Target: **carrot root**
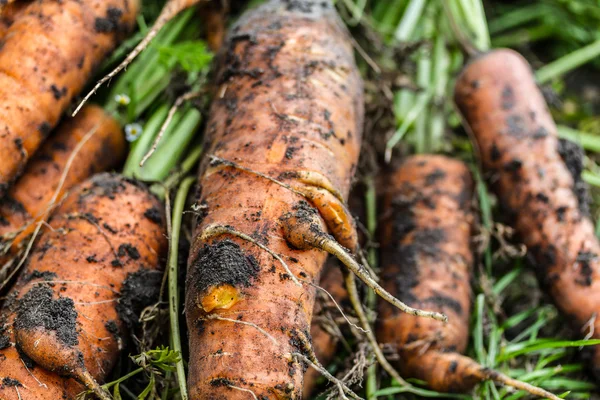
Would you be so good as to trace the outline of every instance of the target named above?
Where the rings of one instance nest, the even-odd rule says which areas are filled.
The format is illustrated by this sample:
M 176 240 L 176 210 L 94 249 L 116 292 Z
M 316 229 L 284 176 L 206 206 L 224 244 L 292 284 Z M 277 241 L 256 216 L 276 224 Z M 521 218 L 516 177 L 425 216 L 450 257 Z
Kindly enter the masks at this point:
M 384 370 L 401 385 L 405 386 L 409 385 L 389 362 L 383 353 L 370 327 L 370 325 L 363 308 L 357 289 L 355 277 L 352 273 L 346 273 L 345 280 L 346 288 L 348 292 L 348 296 L 358 317 L 377 360 Z
M 322 229 L 317 219 L 317 210 L 311 209 L 306 205 L 293 213 L 287 213 L 281 217 L 284 235 L 289 244 L 298 249 L 305 249 L 314 248 L 322 250 L 338 258 L 343 264 L 381 297 L 405 313 L 416 316 L 434 319 L 444 322 L 448 321 L 447 316 L 441 313 L 432 311 L 425 311 L 411 307 L 397 299 L 382 287 L 379 284 L 371 275 L 365 267 L 360 264 L 350 255 L 348 251 Z

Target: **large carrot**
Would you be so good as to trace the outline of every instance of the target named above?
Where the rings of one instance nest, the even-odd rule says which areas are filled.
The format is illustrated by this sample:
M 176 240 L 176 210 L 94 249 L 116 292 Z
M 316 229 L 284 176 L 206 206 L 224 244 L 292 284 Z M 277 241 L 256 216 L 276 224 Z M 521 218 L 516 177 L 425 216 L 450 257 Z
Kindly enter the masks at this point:
M 152 282 L 160 282 L 162 275 L 158 270 L 166 249 L 161 205 L 145 188 L 116 175 L 100 174 L 74 189 L 56 212 L 35 246 L 26 269 L 12 290 L 0 341 L 0 383 L 0 399 L 73 399 L 84 388 L 76 382 L 84 384 L 106 398 L 95 382 L 105 378 L 117 360 L 120 352 L 120 344 L 126 332 L 126 326 L 137 321 L 133 320 L 136 310 L 131 309 L 145 293 Z
M 289 228 L 297 226 L 296 217 L 301 214 L 306 222 L 313 222 L 314 235 L 325 235 L 324 216 L 332 230 L 349 248 L 354 246 L 354 231 L 340 199 L 347 196 L 359 152 L 362 120 L 362 86 L 346 31 L 328 2 L 299 2 L 272 1 L 244 15 L 230 32 L 218 62 L 218 89 L 207 126 L 207 152 L 200 177 L 201 193 L 198 201 L 203 217 L 198 223 L 189 259 L 186 301 L 186 314 L 190 333 L 189 388 L 191 399 L 211 398 L 247 399 L 252 391 L 258 398 L 300 398 L 305 365 L 298 356 L 306 355 L 315 290 L 299 281 L 315 282 L 327 255 L 314 249 L 296 249 L 288 244 Z M 320 217 L 307 199 L 323 210 Z
M 558 140 L 556 126 L 548 110 L 542 94 L 536 85 L 530 66 L 517 52 L 502 49 L 482 54 L 465 67 L 456 84 L 455 100 L 479 150 L 479 158 L 503 207 L 532 257 L 540 283 L 549 293 L 557 306 L 583 335 L 593 331 L 593 338 L 600 338 L 600 318 L 596 318 L 600 308 L 600 245 L 594 233 L 594 226 L 587 213 L 587 204 L 577 196 L 581 166 L 572 160 L 560 158 L 565 146 Z M 597 375 L 600 370 L 600 353 L 596 350 L 593 366 Z
M 35 227 L 34 221 L 48 217 L 51 206 L 51 200 L 55 197 L 59 201 L 70 188 L 86 179 L 95 173 L 118 167 L 125 157 L 127 147 L 119 123 L 97 106 L 91 105 L 85 108 L 80 115 L 61 124 L 56 133 L 51 136 L 27 165 L 23 174 L 10 189 L 5 197 L 0 200 L 0 249 L 5 256 L 0 256 L 0 268 L 10 258 L 18 252 Z
M 478 383 L 488 378 L 541 396 L 559 400 L 552 394 L 484 367 L 462 354 L 467 347 L 471 297 L 470 276 L 473 262 L 470 241 L 474 216 L 471 207 L 473 184 L 469 169 L 464 163 L 442 156 L 422 155 L 408 158 L 401 166 L 386 178 L 382 208 L 385 216 L 380 233 L 382 280 L 388 290 L 409 304 L 436 309 L 449 314 L 449 321 L 445 324 L 429 319 L 418 319 L 413 316 L 401 313 L 384 303 L 380 307 L 378 333 L 379 341 L 393 346 L 400 355 L 399 368 L 405 376 L 421 379 L 435 390 L 446 392 L 463 392 L 471 390 Z
M 83 87 L 95 68 L 123 35 L 133 24 L 138 7 L 138 0 L 66 0 L 62 1 L 38 0 L 28 5 L 10 27 L 2 40 L 2 50 L 0 54 L 0 160 L 0 197 L 4 194 L 12 182 L 22 171 L 28 159 L 38 148 L 40 144 L 57 122 L 63 112 Z

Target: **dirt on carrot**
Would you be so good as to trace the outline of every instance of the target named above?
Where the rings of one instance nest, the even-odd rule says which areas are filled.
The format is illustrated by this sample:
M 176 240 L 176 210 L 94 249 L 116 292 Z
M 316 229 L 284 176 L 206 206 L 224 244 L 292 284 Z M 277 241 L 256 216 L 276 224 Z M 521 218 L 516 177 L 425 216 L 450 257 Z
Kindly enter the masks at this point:
M 190 345 L 189 376 L 188 383 L 191 399 L 214 398 L 245 399 L 251 396 L 288 399 L 301 398 L 302 378 L 307 365 L 296 356 L 306 354 L 315 290 L 301 281 L 315 282 L 326 259 L 325 253 L 312 249 L 298 249 L 288 244 L 283 229 L 292 219 L 288 214 L 309 214 L 315 230 L 336 233 L 354 230 L 341 213 L 345 208 L 341 199 L 347 196 L 358 157 L 362 123 L 362 84 L 355 65 L 348 35 L 328 1 L 272 1 L 245 14 L 230 31 L 218 60 L 217 90 L 207 125 L 206 155 L 202 165 L 198 203 L 202 205 L 188 264 L 186 308 Z
M 560 399 L 548 392 L 484 367 L 462 354 L 467 348 L 471 298 L 470 280 L 474 258 L 471 246 L 471 239 L 475 215 L 472 205 L 473 183 L 468 166 L 460 161 L 437 155 L 420 155 L 410 157 L 386 177 L 382 210 L 387 217 L 381 223 L 382 228 L 380 233 L 381 247 L 382 282 L 388 290 L 409 304 L 444 311 L 450 318 L 445 324 L 429 319 L 419 319 L 399 312 L 385 303 L 381 303 L 378 321 L 378 338 L 381 343 L 387 344 L 399 355 L 397 364 L 403 376 L 417 378 L 424 381 L 435 390 L 443 392 L 469 392 L 478 383 L 488 379 L 523 390 L 543 398 Z
M 559 141 L 555 124 L 549 112 L 543 96 L 536 84 L 530 67 L 523 57 L 511 50 L 497 50 L 480 56 L 465 67 L 456 84 L 455 100 L 479 150 L 479 158 L 505 213 L 527 248 L 540 283 L 581 336 L 588 334 L 595 338 L 600 338 L 600 320 L 595 317 L 600 307 L 600 298 L 597 294 L 600 287 L 600 244 L 594 233 L 594 226 L 588 215 L 588 206 L 581 190 L 581 157 L 570 157 L 572 145 Z M 596 350 L 591 363 L 595 374 L 600 376 L 600 353 Z
M 423 155 L 408 158 L 381 183 L 385 190 L 381 209 L 386 218 L 380 222 L 381 263 L 382 269 L 381 276 L 384 287 L 409 304 L 443 310 L 449 317 L 448 323 L 418 318 L 398 312 L 386 303 L 380 303 L 377 334 L 380 343 L 388 344 L 398 352 L 402 361 L 399 365 L 401 375 L 408 377 L 415 377 L 426 381 L 432 388 L 442 391 L 470 390 L 475 383 L 463 375 L 455 375 L 450 365 L 430 364 L 425 361 L 435 358 L 428 354 L 451 351 L 458 354 L 464 352 L 467 346 L 471 299 L 470 276 L 474 259 L 470 244 L 474 215 L 471 207 L 473 192 L 473 183 L 468 167 L 461 162 L 442 156 Z
M 107 54 L 132 27 L 138 8 L 138 0 L 66 0 L 61 2 L 49 1 L 34 1 L 26 7 L 0 40 L 0 130 L 0 196 L 6 193 L 10 185 L 22 172 L 28 159 L 33 155 L 75 97 L 81 90 L 95 69 Z
M 10 189 L 4 198 L 0 199 L 0 248 L 4 255 L 0 257 L 0 268 L 18 254 L 35 228 L 35 221 L 47 218 L 51 211 L 51 200 L 55 197 L 57 206 L 64 194 L 74 186 L 96 173 L 117 168 L 125 158 L 127 146 L 119 123 L 98 106 L 89 105 L 75 118 L 65 120 L 28 163 L 23 174 Z
M 143 186 L 116 175 L 100 174 L 74 189 L 56 212 L 36 243 L 26 268 L 9 294 L 7 303 L 4 307 L 0 356 L 0 380 L 15 383 L 0 386 L 0 396 L 4 399 L 73 399 L 87 387 L 103 398 L 111 398 L 99 388 L 97 382 L 102 381 L 112 369 L 120 355 L 122 341 L 141 306 L 140 290 L 134 288 L 142 279 L 146 285 L 157 279 L 148 279 L 148 275 L 158 274 L 165 254 L 164 217 L 160 213 L 158 219 L 145 217 L 146 211 L 160 209 L 159 203 Z

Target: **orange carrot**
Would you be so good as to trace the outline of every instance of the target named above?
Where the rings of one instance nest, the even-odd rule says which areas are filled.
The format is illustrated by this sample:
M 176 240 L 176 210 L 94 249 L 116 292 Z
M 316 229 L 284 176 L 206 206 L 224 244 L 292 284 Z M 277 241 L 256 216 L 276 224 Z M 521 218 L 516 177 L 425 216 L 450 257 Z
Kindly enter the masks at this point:
M 0 40 L 4 37 L 9 28 L 23 11 L 28 4 L 30 0 L 23 0 L 25 1 L 12 2 L 4 5 L 0 5 Z
M 588 215 L 585 196 L 579 196 L 581 184 L 580 174 L 582 167 L 579 160 L 567 158 L 570 143 L 558 141 L 556 126 L 548 110 L 542 94 L 538 88 L 530 67 L 523 57 L 511 50 L 495 50 L 477 58 L 465 67 L 456 84 L 455 100 L 479 150 L 479 158 L 506 213 L 532 257 L 541 286 L 545 288 L 557 306 L 583 335 L 591 333 L 593 338 L 600 338 L 600 318 L 596 317 L 600 309 L 600 244 L 594 233 L 594 226 Z M 596 374 L 600 377 L 600 351 L 596 350 L 592 365 Z
M 51 210 L 51 200 L 56 195 L 57 203 L 70 188 L 96 173 L 116 168 L 123 161 L 126 151 L 126 144 L 119 123 L 97 106 L 90 105 L 77 117 L 65 121 L 43 146 L 28 164 L 23 174 L 0 202 L 0 248 L 5 256 L 0 257 L 0 267 L 18 253 L 35 227 L 34 221 L 47 218 Z M 71 164 L 67 165 L 72 156 Z
M 462 354 L 467 347 L 471 297 L 470 280 L 473 258 L 470 243 L 474 216 L 471 207 L 473 184 L 469 169 L 464 163 L 443 156 L 422 155 L 409 158 L 386 179 L 383 206 L 385 219 L 381 224 L 381 252 L 382 280 L 386 289 L 413 306 L 426 306 L 449 314 L 449 321 L 445 324 L 429 319 L 420 319 L 399 312 L 385 303 L 381 304 L 377 334 L 380 342 L 390 344 L 399 354 L 398 366 L 404 376 L 417 378 L 424 381 L 433 389 L 444 392 L 468 392 L 478 383 L 490 379 L 540 396 L 558 400 L 557 396 L 484 367 Z
M 83 87 L 95 68 L 118 41 L 133 25 L 138 7 L 138 0 L 64 0 L 59 2 L 50 0 L 38 0 L 28 5 L 8 30 L 2 41 L 2 50 L 0 54 L 0 160 L 0 196 L 5 194 L 9 186 L 22 171 L 27 161 L 58 121 L 60 116 Z
M 188 264 L 186 307 L 190 344 L 189 376 L 188 381 L 190 397 L 196 399 L 222 398 L 233 399 L 262 398 L 297 398 L 301 396 L 306 350 L 310 347 L 309 330 L 314 301 L 314 289 L 301 281 L 315 282 L 325 261 L 325 254 L 302 242 L 303 234 L 291 239 L 300 223 L 314 228 L 310 234 L 325 238 L 327 229 L 348 247 L 356 248 L 356 233 L 342 201 L 347 196 L 360 149 L 362 118 L 362 86 L 347 33 L 330 3 L 309 1 L 298 3 L 274 0 L 245 14 L 231 30 L 220 55 L 218 66 L 218 88 L 207 125 L 207 155 L 203 161 L 200 182 L 202 189 L 198 201 L 203 216 L 197 225 Z
M 8 400 L 73 398 L 84 389 L 82 383 L 102 398 L 111 398 L 96 384 L 105 378 L 119 358 L 121 342 L 137 311 L 132 307 L 145 295 L 151 282 L 160 283 L 162 276 L 160 262 L 166 251 L 162 210 L 159 203 L 145 188 L 116 175 L 100 174 L 74 189 L 56 212 L 36 243 L 26 269 L 12 290 L 4 310 L 4 321 L 0 333 L 0 398 Z

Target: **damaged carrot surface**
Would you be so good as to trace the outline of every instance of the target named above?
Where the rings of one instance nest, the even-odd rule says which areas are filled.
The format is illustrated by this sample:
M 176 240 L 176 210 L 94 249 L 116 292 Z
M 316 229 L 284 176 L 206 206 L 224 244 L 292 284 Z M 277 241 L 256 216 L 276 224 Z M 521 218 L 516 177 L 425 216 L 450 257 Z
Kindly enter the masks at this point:
M 34 221 L 46 217 L 51 210 L 47 208 L 59 188 L 58 201 L 72 187 L 96 173 L 118 167 L 124 159 L 127 147 L 122 131 L 118 122 L 96 105 L 88 105 L 75 118 L 65 120 L 56 131 L 44 144 L 28 164 L 23 174 L 10 189 L 6 196 L 0 200 L 0 248 L 8 255 L 0 258 L 0 266 L 12 255 L 17 254 L 19 249 L 35 228 Z M 69 166 L 67 164 L 75 151 L 77 151 Z
M 27 161 L 54 127 L 74 96 L 78 94 L 92 74 L 94 70 L 107 54 L 133 25 L 138 7 L 138 0 L 66 0 L 62 1 L 36 0 L 26 7 L 1 39 L 0 66 L 0 162 L 0 196 L 6 193 L 10 185 L 22 171 Z
M 200 214 L 189 258 L 185 309 L 189 330 L 190 352 L 188 385 L 191 399 L 249 399 L 253 394 L 259 398 L 297 399 L 301 397 L 303 376 L 306 365 L 296 354 L 304 354 L 309 341 L 310 322 L 314 304 L 314 288 L 300 281 L 316 282 L 327 254 L 313 249 L 298 250 L 288 244 L 282 228 L 291 221 L 290 214 L 308 221 L 315 230 L 324 234 L 328 227 L 337 239 L 353 229 L 337 211 L 345 209 L 342 200 L 347 196 L 359 154 L 363 113 L 362 84 L 355 64 L 348 34 L 329 1 L 271 1 L 245 14 L 231 30 L 218 60 L 218 88 L 207 125 L 206 155 L 201 170 L 198 204 Z M 320 215 L 308 200 L 320 197 L 331 199 L 321 204 Z M 248 235 L 256 244 L 244 239 L 233 231 Z M 258 245 L 268 248 L 279 260 Z
M 0 334 L 0 399 L 72 399 L 86 387 L 96 390 L 97 396 L 102 394 L 94 381 L 102 381 L 111 370 L 117 360 L 128 328 L 137 323 L 137 315 L 145 305 L 140 303 L 150 295 L 152 283 L 160 284 L 162 277 L 161 260 L 166 250 L 163 213 L 160 204 L 145 188 L 116 175 L 100 174 L 74 189 L 54 215 L 36 243 L 26 268 L 10 294 L 3 310 L 4 319 Z
M 419 318 L 399 312 L 382 301 L 379 308 L 377 338 L 380 343 L 389 344 L 399 353 L 401 361 L 399 365 L 401 376 L 418 378 L 427 382 L 433 389 L 441 391 L 464 391 L 474 387 L 474 382 L 457 370 L 452 362 L 434 362 L 451 350 L 454 358 L 460 358 L 467 345 L 471 298 L 470 277 L 473 261 L 470 240 L 474 215 L 471 210 L 473 183 L 468 167 L 461 162 L 442 156 L 423 155 L 410 157 L 386 178 L 382 210 L 384 218 L 380 223 L 381 263 L 382 269 L 381 276 L 384 287 L 400 299 L 414 306 L 434 308 L 444 312 L 450 317 L 448 323 Z
M 444 392 L 469 392 L 478 383 L 488 379 L 523 390 L 540 397 L 558 400 L 558 397 L 544 390 L 511 378 L 501 373 L 482 366 L 472 359 L 461 354 L 467 348 L 471 298 L 470 280 L 474 258 L 470 246 L 474 216 L 471 204 L 473 193 L 473 182 L 468 166 L 462 162 L 444 156 L 421 155 L 408 158 L 386 178 L 383 202 L 384 217 L 380 234 L 381 250 L 382 280 L 386 288 L 400 299 L 415 306 L 436 309 L 450 316 L 447 324 L 400 313 L 386 303 L 381 303 L 377 331 L 379 342 L 390 345 L 399 355 L 398 366 L 403 376 L 423 380 L 434 390 Z
M 480 56 L 467 65 L 458 80 L 455 89 L 455 100 L 478 147 L 481 163 L 502 206 L 523 242 L 527 247 L 540 282 L 567 319 L 583 337 L 593 331 L 593 338 L 600 338 L 600 319 L 596 315 L 600 310 L 600 245 L 594 233 L 594 226 L 589 217 L 585 186 L 580 178 L 582 156 L 573 143 L 559 140 L 555 124 L 548 110 L 542 94 L 536 85 L 530 66 L 522 56 L 512 50 L 497 50 Z M 596 349 L 592 364 L 596 376 L 600 375 L 600 352 Z

